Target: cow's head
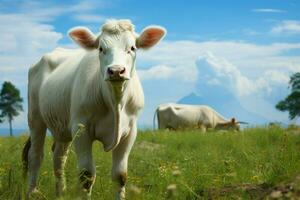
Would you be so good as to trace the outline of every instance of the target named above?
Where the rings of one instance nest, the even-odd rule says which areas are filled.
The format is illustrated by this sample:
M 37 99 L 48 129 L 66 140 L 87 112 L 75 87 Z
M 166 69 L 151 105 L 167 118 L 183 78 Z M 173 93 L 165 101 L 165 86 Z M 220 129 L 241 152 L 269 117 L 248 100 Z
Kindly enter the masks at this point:
M 89 29 L 82 27 L 77 27 L 70 30 L 69 33 L 70 37 L 78 44 L 82 47 L 88 50 L 97 50 L 99 54 L 101 73 L 105 81 L 108 81 L 112 84 L 119 83 L 123 83 L 131 78 L 134 72 L 136 55 L 138 49 L 148 49 L 157 44 L 162 39 L 166 32 L 164 28 L 157 26 L 150 26 L 145 28 L 139 36 L 134 31 L 134 27 L 129 20 L 109 20 L 103 25 L 99 36 L 95 36 Z
M 217 129 L 229 130 L 240 131 L 240 122 L 239 122 L 234 118 L 233 117 L 230 121 L 223 123 L 218 124 L 216 128 Z

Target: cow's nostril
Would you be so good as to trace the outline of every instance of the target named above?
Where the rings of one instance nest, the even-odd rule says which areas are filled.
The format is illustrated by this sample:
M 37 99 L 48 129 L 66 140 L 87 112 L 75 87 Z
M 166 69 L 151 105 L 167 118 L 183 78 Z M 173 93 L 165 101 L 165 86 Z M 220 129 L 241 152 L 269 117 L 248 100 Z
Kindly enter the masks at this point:
M 114 70 L 110 68 L 108 68 L 108 71 L 107 71 L 109 75 L 113 75 L 114 74 Z
M 122 68 L 120 72 L 120 75 L 125 73 L 125 68 Z

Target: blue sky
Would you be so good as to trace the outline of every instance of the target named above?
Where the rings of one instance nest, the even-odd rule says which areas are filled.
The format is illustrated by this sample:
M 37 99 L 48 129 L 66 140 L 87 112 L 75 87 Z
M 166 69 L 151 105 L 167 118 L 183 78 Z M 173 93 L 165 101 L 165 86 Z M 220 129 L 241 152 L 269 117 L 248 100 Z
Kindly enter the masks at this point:
M 290 75 L 300 70 L 300 2 L 295 0 L 262 0 L 218 1 L 214 0 L 174 1 L 147 1 L 129 0 L 125 1 L 117 0 L 105 1 L 101 0 L 77 1 L 26 1 L 0 0 L 0 27 L 2 34 L 0 41 L 0 82 L 9 80 L 19 87 L 26 104 L 27 80 L 27 73 L 29 66 L 38 60 L 40 56 L 58 46 L 69 48 L 77 48 L 66 35 L 69 29 L 75 26 L 86 26 L 96 33 L 105 20 L 111 18 L 124 18 L 131 19 L 139 33 L 145 26 L 153 24 L 164 26 L 169 31 L 163 42 L 153 49 L 145 52 L 139 52 L 137 66 L 145 92 L 146 104 L 139 123 L 142 126 L 151 124 L 154 110 L 158 104 L 168 102 L 175 102 L 192 93 L 203 96 L 219 90 L 225 90 L 236 99 L 247 110 L 255 113 L 271 121 L 281 121 L 288 122 L 287 114 L 279 112 L 274 109 L 274 104 L 288 93 L 287 83 Z M 15 120 L 15 128 L 26 128 L 26 120 L 27 106 L 25 105 L 25 112 Z M 230 117 L 230 112 L 221 114 Z M 1 123 L 0 128 L 8 125 Z M 222 104 L 222 95 L 218 101 Z

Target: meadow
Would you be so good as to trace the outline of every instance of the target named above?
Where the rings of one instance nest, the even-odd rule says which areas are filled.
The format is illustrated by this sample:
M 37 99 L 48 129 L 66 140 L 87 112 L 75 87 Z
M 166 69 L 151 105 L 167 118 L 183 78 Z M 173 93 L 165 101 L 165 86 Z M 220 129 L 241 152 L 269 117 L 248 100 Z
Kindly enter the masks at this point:
M 195 130 L 189 130 L 177 132 L 169 131 L 140 131 L 133 149 L 129 158 L 129 165 L 127 189 L 127 199 L 143 199 L 147 200 L 168 199 L 259 199 L 283 197 L 287 198 L 298 197 L 300 193 L 300 140 L 300 129 L 296 127 L 292 128 L 283 128 L 275 126 L 272 127 L 263 127 L 249 128 L 239 132 L 220 132 L 210 131 L 205 134 Z M 21 151 L 27 137 L 23 135 L 18 137 L 0 137 L 0 199 L 24 199 L 26 185 L 22 177 Z M 93 151 L 97 172 L 97 178 L 93 190 L 92 199 L 101 199 L 106 200 L 113 199 L 111 190 L 112 184 L 110 178 L 111 154 L 103 152 L 101 143 L 96 142 L 93 147 Z M 40 193 L 34 195 L 34 199 L 55 199 L 55 182 L 52 167 L 52 153 L 51 149 L 52 137 L 47 137 L 44 160 L 40 171 L 39 186 Z M 66 167 L 67 191 L 63 199 L 76 199 L 78 192 L 78 172 L 76 168 L 76 157 L 74 151 L 70 151 Z

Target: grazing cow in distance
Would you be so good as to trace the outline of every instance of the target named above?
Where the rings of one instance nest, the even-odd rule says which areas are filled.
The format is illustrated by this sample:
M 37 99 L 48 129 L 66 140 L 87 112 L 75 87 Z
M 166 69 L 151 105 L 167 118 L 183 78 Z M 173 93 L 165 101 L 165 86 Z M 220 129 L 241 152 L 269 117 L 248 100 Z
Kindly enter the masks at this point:
M 101 32 L 95 36 L 91 31 L 83 27 L 77 27 L 70 30 L 69 35 L 82 49 L 65 49 L 59 48 L 43 56 L 40 61 L 31 67 L 29 71 L 28 96 L 29 107 L 28 120 L 30 131 L 30 136 L 23 150 L 23 157 L 24 169 L 29 171 L 29 186 L 26 198 L 30 198 L 30 194 L 37 190 L 37 181 L 38 173 L 43 157 L 43 151 L 46 129 L 50 130 L 54 138 L 53 159 L 54 172 L 56 179 L 56 192 L 59 197 L 65 189 L 64 167 L 70 144 L 73 143 L 77 157 L 78 167 L 81 172 L 79 177 L 82 187 L 82 196 L 89 199 L 96 176 L 95 166 L 92 155 L 92 143 L 97 140 L 103 143 L 105 152 L 112 151 L 112 179 L 115 184 L 116 199 L 125 199 L 125 186 L 127 175 L 127 164 L 129 154 L 136 137 L 138 112 L 144 107 L 144 94 L 136 71 L 135 62 L 138 49 L 148 49 L 157 44 L 166 34 L 166 30 L 158 26 L 150 26 L 145 28 L 140 35 L 135 33 L 133 24 L 128 20 L 108 20 L 102 27 Z M 84 126 L 84 131 L 77 135 L 78 131 L 78 123 Z
M 200 128 L 204 133 L 209 128 L 224 130 L 239 130 L 240 128 L 239 124 L 245 122 L 238 122 L 233 118 L 229 120 L 220 115 L 220 114 L 210 107 L 205 105 L 188 105 L 180 104 L 169 103 L 165 104 L 159 105 L 155 112 L 153 120 L 153 125 L 155 129 L 155 117 L 157 114 L 158 126 L 159 129 L 168 129 L 175 130 L 187 128 Z

